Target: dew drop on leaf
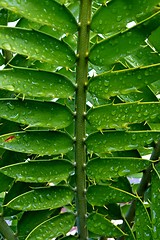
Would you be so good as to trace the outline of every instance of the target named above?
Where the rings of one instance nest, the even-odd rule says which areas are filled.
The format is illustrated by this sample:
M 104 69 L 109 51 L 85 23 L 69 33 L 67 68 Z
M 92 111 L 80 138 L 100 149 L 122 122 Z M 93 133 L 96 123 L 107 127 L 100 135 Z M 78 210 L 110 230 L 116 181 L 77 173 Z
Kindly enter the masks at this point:
M 2 44 L 2 47 L 8 50 L 11 50 L 12 48 L 10 44 L 6 42 Z
M 14 108 L 14 104 L 13 106 L 9 101 L 7 104 L 7 105 L 9 109 L 14 110 L 15 106 Z
M 117 22 L 120 22 L 122 20 L 122 16 L 117 16 Z

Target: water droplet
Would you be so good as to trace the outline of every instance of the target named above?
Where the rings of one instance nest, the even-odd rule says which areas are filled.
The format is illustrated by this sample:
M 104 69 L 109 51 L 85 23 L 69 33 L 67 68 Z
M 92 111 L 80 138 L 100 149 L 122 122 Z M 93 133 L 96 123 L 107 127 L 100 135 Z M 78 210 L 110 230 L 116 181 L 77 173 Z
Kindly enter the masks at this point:
M 42 238 L 42 236 L 35 236 L 36 238 L 36 240 L 41 240 Z
M 112 111 L 111 113 L 113 116 L 116 115 L 116 111 Z
M 153 141 L 153 138 L 150 138 L 146 140 L 146 143 L 149 144 Z
M 12 48 L 10 44 L 6 42 L 2 44 L 2 48 L 9 50 L 13 49 Z
M 139 80 L 143 78 L 142 77 L 141 75 L 137 75 L 139 76 L 137 77 Z
M 102 231 L 105 231 L 106 229 L 106 225 L 103 225 L 103 223 L 100 227 Z
M 39 53 L 39 49 L 36 48 L 35 51 L 37 53 Z
M 13 105 L 9 102 L 8 101 L 7 105 L 9 109 L 13 110 L 15 108 L 14 105 Z
M 109 81 L 105 80 L 104 82 L 104 86 L 106 86 L 106 88 L 109 84 Z M 107 90 L 108 90 L 108 89 L 107 88 Z
M 13 120 L 17 120 L 19 118 L 19 114 L 18 113 L 16 114 L 11 116 L 12 121 Z
M 122 16 L 117 16 L 117 20 L 119 23 L 122 19 Z
M 21 51 L 25 54 L 27 54 L 29 52 L 25 49 L 24 49 Z
M 144 116 L 148 116 L 148 114 L 149 114 L 147 110 L 146 109 L 143 113 Z

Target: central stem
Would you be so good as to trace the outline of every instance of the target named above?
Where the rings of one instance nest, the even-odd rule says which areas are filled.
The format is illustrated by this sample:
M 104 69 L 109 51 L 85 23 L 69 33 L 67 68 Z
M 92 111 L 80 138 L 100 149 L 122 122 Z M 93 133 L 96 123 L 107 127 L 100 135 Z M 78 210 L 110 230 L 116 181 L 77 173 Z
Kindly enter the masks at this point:
M 84 140 L 86 136 L 85 116 L 86 108 L 86 85 L 88 81 L 88 62 L 89 40 L 89 26 L 91 15 L 91 0 L 81 0 L 80 3 L 79 29 L 78 41 L 77 52 L 78 57 L 77 62 L 77 66 L 76 73 L 77 71 L 76 80 L 77 86 L 75 106 L 76 110 L 75 129 L 76 142 L 75 143 L 75 150 L 76 172 L 76 178 L 77 194 L 76 198 L 77 210 L 77 217 L 79 237 L 80 240 L 86 240 L 88 235 L 87 232 L 86 223 L 87 205 L 85 192 L 86 188 L 86 174 L 85 170 L 86 160 L 86 150 Z

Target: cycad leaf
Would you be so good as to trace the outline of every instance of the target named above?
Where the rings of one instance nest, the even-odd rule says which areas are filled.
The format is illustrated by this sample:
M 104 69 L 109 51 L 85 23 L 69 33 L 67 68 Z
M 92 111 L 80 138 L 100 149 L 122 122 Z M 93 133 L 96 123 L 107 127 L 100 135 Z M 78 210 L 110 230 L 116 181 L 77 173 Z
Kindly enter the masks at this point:
M 72 149 L 73 140 L 66 134 L 62 132 L 54 131 L 27 131 L 25 132 L 15 132 L 3 135 L 0 136 L 0 147 L 10 150 L 20 152 L 28 153 L 33 154 L 46 155 L 61 154 L 66 153 Z
M 160 64 L 154 64 L 156 65 L 147 66 L 139 68 L 135 68 L 126 70 L 116 71 L 110 71 L 92 78 L 89 83 L 89 92 L 99 98 L 103 98 L 108 99 L 112 96 L 114 96 L 122 94 L 127 94 L 133 92 L 137 92 L 138 90 L 139 89 L 156 81 L 159 79 L 160 65 Z
M 71 48 L 66 44 L 63 42 L 43 33 L 34 30 L 30 30 L 18 28 L 2 27 L 0 27 L 0 46 L 1 48 L 27 56 L 30 58 L 44 62 L 48 62 L 54 64 L 58 66 L 63 66 L 68 67 L 72 66 L 75 62 L 76 59 L 75 54 Z
M 157 23 L 156 22 L 154 27 L 153 22 L 159 15 L 159 12 L 132 28 L 124 31 L 125 32 L 120 32 L 96 44 L 92 47 L 90 52 L 89 59 L 92 63 L 99 66 L 103 66 L 112 64 L 116 62 L 118 62 L 125 57 L 129 55 L 135 51 L 140 48 L 141 45 L 146 45 L 145 41 L 149 36 L 151 32 L 152 31 L 157 27 Z
M 97 158 L 88 162 L 87 167 L 87 173 L 88 177 L 92 179 L 96 179 L 97 181 L 102 180 L 106 180 L 112 178 L 116 178 L 120 176 L 125 176 L 142 171 L 143 170 L 150 165 L 150 161 L 139 158 L 123 157 L 113 157 L 111 158 L 101 158 L 103 159 Z
M 22 16 L 33 21 L 40 23 L 43 25 L 48 25 L 58 30 L 61 30 L 63 34 L 64 33 L 69 33 L 67 32 L 73 33 L 77 31 L 77 24 L 75 19 L 73 16 L 64 5 L 60 5 L 55 1 L 45 0 L 41 1 L 37 0 L 21 0 L 23 1 L 15 0 L 3 0 L 0 2 L 0 6 L 1 6 L 21 15 Z
M 137 49 L 138 49 L 141 44 L 144 44 L 145 36 L 145 34 L 136 28 L 133 29 L 129 30 L 128 30 L 124 32 L 116 34 L 114 36 L 100 42 L 94 45 L 91 49 L 89 57 L 90 62 L 96 65 L 101 66 L 109 65 L 119 61 L 123 58 L 130 54 Z
M 110 130 L 112 131 L 106 131 L 102 133 L 98 132 L 89 135 L 86 141 L 87 148 L 90 153 L 98 153 L 96 154 L 115 151 L 119 151 L 130 150 L 140 148 L 148 144 L 151 144 L 155 139 L 155 141 L 159 139 L 160 137 L 160 131 L 114 131 Z
M 32 190 L 16 197 L 6 204 L 7 207 L 10 208 L 17 210 L 28 211 L 32 211 L 50 209 L 54 209 L 69 204 L 72 200 L 74 196 L 74 192 L 68 187 L 60 186 L 56 186 L 54 187 L 44 188 Z
M 74 93 L 75 88 L 71 81 L 69 79 L 62 75 L 55 73 L 54 73 L 43 71 L 27 69 L 21 69 L 16 68 L 12 69 L 2 70 L 0 76 L 0 88 L 12 91 L 14 91 L 17 93 L 21 93 L 27 96 L 41 97 L 52 98 L 65 98 L 72 97 Z
M 87 220 L 87 224 L 88 230 L 92 232 L 101 236 L 110 237 L 119 237 L 125 235 L 125 233 L 119 228 L 112 223 L 104 216 L 100 214 L 96 213 L 91 213 L 93 214 L 90 214 Z
M 152 173 L 151 186 L 151 213 L 152 231 L 152 239 L 155 240 L 159 238 L 160 230 L 160 196 L 160 165 L 158 162 L 158 164 L 154 166 L 155 172 Z
M 16 181 L 29 182 L 50 182 L 56 184 L 64 180 L 67 180 L 70 174 L 74 172 L 74 168 L 72 164 L 70 162 L 63 160 L 48 160 L 42 161 L 32 161 L 20 163 L 15 164 L 0 168 L 0 172 L 8 176 L 16 179 Z
M 142 202 L 138 201 L 136 203 L 135 223 L 136 239 L 139 240 L 145 239 L 146 240 L 150 240 L 151 238 L 151 227 L 152 229 L 150 218 L 146 208 Z
M 75 221 L 75 216 L 71 213 L 64 213 L 50 219 L 37 226 L 27 237 L 26 240 L 40 239 L 44 239 L 47 240 L 55 238 L 61 235 L 65 235 L 74 225 Z
M 134 1 L 130 1 L 128 5 L 124 0 L 120 0 L 118 1 L 111 1 L 106 5 L 102 5 L 96 12 L 93 16 L 91 25 L 91 29 L 96 32 L 101 33 L 105 33 L 119 31 L 126 28 L 127 23 L 134 21 L 136 22 L 142 19 L 147 13 L 152 11 L 155 5 L 159 3 L 159 0 L 145 1 L 138 0 Z
M 88 111 L 87 115 L 87 119 L 91 126 L 99 130 L 113 128 L 126 128 L 129 124 L 136 123 L 140 123 L 146 121 L 151 121 L 155 118 L 160 115 L 160 103 L 158 102 L 152 103 L 146 102 L 148 103 L 134 102 L 136 103 L 116 104 L 105 105 L 98 107 L 94 108 Z
M 32 211 L 24 212 L 21 218 L 18 223 L 17 230 L 19 238 L 21 240 L 25 239 L 26 236 L 38 225 L 42 223 L 46 220 L 47 220 L 52 217 L 54 213 L 54 216 L 56 211 L 55 209 L 51 210 L 47 210 L 49 209 L 45 210 L 37 211 Z
M 0 100 L 0 117 L 12 121 L 18 122 L 26 125 L 38 127 L 46 127 L 52 129 L 57 129 L 64 128 L 71 124 L 73 117 L 71 111 L 65 106 L 61 105 L 57 103 L 49 102 L 44 102 L 28 100 L 20 101 L 22 100 Z
M 158 53 L 154 52 L 154 55 L 152 49 L 148 46 L 147 46 L 144 48 L 143 46 L 139 46 L 141 47 L 135 51 L 130 55 L 126 57 L 125 58 L 125 63 L 127 62 L 130 66 L 135 67 L 139 67 L 151 65 L 155 64 L 160 62 L 160 57 Z
M 149 37 L 149 41 L 158 52 L 160 52 L 160 27 L 157 28 L 157 29 L 153 31 Z
M 92 185 L 94 186 L 90 186 L 87 191 L 87 199 L 89 203 L 93 206 L 103 206 L 108 204 L 119 203 L 127 202 L 132 200 L 136 197 L 134 195 L 129 192 L 126 191 L 116 187 L 103 185 Z

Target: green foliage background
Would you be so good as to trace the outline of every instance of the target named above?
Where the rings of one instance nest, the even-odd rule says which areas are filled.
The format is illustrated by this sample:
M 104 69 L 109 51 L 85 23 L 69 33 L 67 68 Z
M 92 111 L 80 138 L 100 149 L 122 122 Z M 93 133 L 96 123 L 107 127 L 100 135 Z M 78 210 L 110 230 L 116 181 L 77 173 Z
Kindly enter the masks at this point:
M 159 106 L 160 86 L 160 5 L 159 0 L 137 0 L 133 1 L 117 0 L 106 1 L 102 0 L 42 0 L 0 0 L 0 63 L 1 67 L 0 74 L 0 191 L 1 202 L 0 231 L 5 239 L 33 240 L 62 239 L 66 240 L 81 239 L 99 239 L 103 240 L 110 238 L 132 240 L 158 240 L 160 233 L 160 167 L 159 163 L 160 145 L 160 110 Z M 72 228 L 78 230 L 73 236 L 69 235 Z M 9 22 L 15 22 L 16 27 L 9 27 Z M 115 220 L 121 220 L 119 225 L 115 226 Z M 151 154 L 150 160 L 145 156 Z

